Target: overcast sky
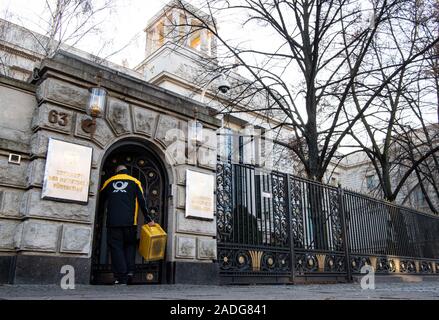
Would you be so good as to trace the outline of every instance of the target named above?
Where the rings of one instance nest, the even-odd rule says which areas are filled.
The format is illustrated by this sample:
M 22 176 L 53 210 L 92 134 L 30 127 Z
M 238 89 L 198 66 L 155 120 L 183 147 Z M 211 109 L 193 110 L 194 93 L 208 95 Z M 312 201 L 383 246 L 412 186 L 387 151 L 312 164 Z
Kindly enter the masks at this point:
M 96 20 L 104 22 L 99 27 L 104 31 L 98 35 L 89 34 L 79 43 L 75 47 L 104 58 L 109 54 L 124 48 L 120 53 L 113 55 L 107 59 L 121 65 L 123 59 L 127 59 L 131 68 L 135 67 L 144 59 L 145 39 L 144 30 L 148 21 L 152 17 L 170 1 L 168 0 L 114 0 L 115 6 L 111 12 L 106 11 L 104 15 L 97 16 Z M 46 0 L 0 0 L 0 17 L 45 35 L 47 30 L 48 12 L 45 6 Z M 233 14 L 227 11 L 227 15 L 223 17 L 216 15 L 215 17 L 220 27 L 223 37 L 243 44 L 243 39 L 248 46 L 258 45 L 267 46 L 267 36 L 273 41 L 269 34 L 261 34 L 272 30 L 259 28 L 257 30 L 248 25 L 246 30 L 237 25 L 243 16 L 238 12 Z M 200 0 L 187 0 L 187 2 L 199 7 Z M 106 0 L 92 0 L 97 4 Z M 104 44 L 106 48 L 105 52 L 100 52 Z M 234 17 L 236 13 L 240 17 Z
M 143 31 L 147 24 L 148 20 L 167 4 L 170 0 L 114 0 L 115 6 L 111 12 L 106 11 L 104 15 L 96 17 L 99 21 L 103 21 L 101 34 L 89 34 L 79 43 L 74 46 L 85 51 L 105 58 L 109 54 L 119 50 L 129 43 L 130 45 L 107 59 L 120 65 L 125 58 L 128 62 L 128 66 L 134 69 L 145 57 L 145 36 Z M 272 36 L 274 32 L 272 28 L 262 28 L 258 26 L 248 25 L 244 28 L 238 25 L 244 15 L 241 11 L 231 14 L 228 10 L 225 16 L 215 16 L 219 25 L 222 36 L 233 42 L 245 43 L 246 48 L 267 51 L 277 47 L 276 41 L 277 37 Z M 46 0 L 0 0 L 0 17 L 16 23 L 32 30 L 45 34 L 47 27 L 47 11 L 45 6 Z M 290 79 L 292 85 L 299 83 L 297 70 L 292 65 L 284 76 Z M 186 0 L 199 8 L 199 0 Z M 93 0 L 95 4 L 106 0 Z M 105 43 L 105 52 L 100 51 Z M 436 117 L 436 113 L 432 111 L 432 117 Z M 247 73 L 239 70 L 245 77 Z
M 104 23 L 101 28 L 106 31 L 100 35 L 89 35 L 80 43 L 76 47 L 85 51 L 95 54 L 101 49 L 103 43 L 113 42 L 108 45 L 107 52 L 113 52 L 122 48 L 129 42 L 131 45 L 118 54 L 108 59 L 120 65 L 123 59 L 128 59 L 130 67 L 135 67 L 144 57 L 144 53 L 145 39 L 143 31 L 147 24 L 147 21 L 163 7 L 169 0 L 115 0 L 116 6 L 111 14 L 102 19 Z M 0 17 L 1 17 L 30 29 L 44 34 L 44 23 L 41 17 L 44 17 L 45 0 L 0 0 Z

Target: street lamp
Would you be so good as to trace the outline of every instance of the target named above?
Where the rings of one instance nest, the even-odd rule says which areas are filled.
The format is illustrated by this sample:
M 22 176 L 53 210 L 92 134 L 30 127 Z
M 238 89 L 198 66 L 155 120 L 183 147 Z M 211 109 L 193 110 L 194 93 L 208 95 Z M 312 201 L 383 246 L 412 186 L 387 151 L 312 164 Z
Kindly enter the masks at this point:
M 91 134 L 94 134 L 96 130 L 96 118 L 102 118 L 105 112 L 107 94 L 106 90 L 98 85 L 97 87 L 91 87 L 89 90 L 90 94 L 88 103 L 86 107 L 86 112 L 92 119 L 86 119 L 82 120 L 81 126 L 84 132 Z

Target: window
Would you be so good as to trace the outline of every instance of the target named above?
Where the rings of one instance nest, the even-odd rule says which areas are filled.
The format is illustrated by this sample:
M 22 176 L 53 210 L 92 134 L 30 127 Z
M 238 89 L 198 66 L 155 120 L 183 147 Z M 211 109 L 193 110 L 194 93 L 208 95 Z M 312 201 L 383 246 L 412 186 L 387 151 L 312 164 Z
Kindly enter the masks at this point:
M 366 177 L 366 181 L 367 189 L 369 190 L 373 190 L 371 189 L 375 188 L 375 180 L 373 175 L 369 176 Z
M 232 139 L 233 133 L 232 135 L 232 130 L 228 128 L 222 128 L 219 133 L 219 137 L 218 141 L 219 145 L 218 148 L 220 156 L 223 161 L 230 161 L 232 158 Z
M 242 147 L 242 153 L 241 158 L 243 163 L 246 164 L 253 165 L 255 162 L 255 143 L 254 128 L 252 127 L 246 127 L 242 133 L 242 137 L 241 141 Z
M 191 37 L 190 43 L 190 47 L 198 51 L 200 51 L 201 47 L 201 38 L 199 33 L 197 33 L 192 39 Z
M 211 56 L 212 52 L 213 35 L 212 33 L 205 30 L 201 30 L 194 31 L 190 38 L 188 43 L 189 47 L 195 50 L 200 51 L 205 50 L 202 52 L 206 54 Z
M 414 193 L 415 206 L 416 205 L 424 205 L 426 200 L 425 197 L 425 196 L 421 189 L 419 187 Z
M 207 31 L 207 42 L 206 47 L 207 45 L 207 50 L 206 54 L 210 56 L 211 55 L 212 55 L 213 38 L 213 34 L 209 31 Z
M 239 135 L 237 141 L 238 139 L 238 155 L 239 163 L 243 164 L 244 162 L 244 137 L 241 135 Z
M 222 128 L 218 134 L 218 149 L 220 158 L 224 161 L 232 161 L 236 163 L 255 165 L 255 164 L 259 165 L 260 157 L 257 152 L 260 152 L 260 146 L 261 140 L 258 136 L 254 136 L 250 131 L 236 131 L 229 128 Z

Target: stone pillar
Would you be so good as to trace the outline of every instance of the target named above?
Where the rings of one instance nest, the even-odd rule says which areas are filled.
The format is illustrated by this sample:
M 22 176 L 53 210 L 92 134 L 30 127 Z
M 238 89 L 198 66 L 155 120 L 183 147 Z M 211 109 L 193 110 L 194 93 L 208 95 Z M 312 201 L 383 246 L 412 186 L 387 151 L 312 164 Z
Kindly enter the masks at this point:
M 211 44 L 211 54 L 212 58 L 216 59 L 217 57 L 217 39 L 216 37 L 212 35 Z
M 209 54 L 208 41 L 207 29 L 203 29 L 199 32 L 201 33 L 200 38 L 201 36 L 201 52 L 205 54 Z
M 174 30 L 173 21 L 173 16 L 171 15 L 172 16 L 165 15 L 163 18 L 163 37 L 164 35 L 163 44 L 164 44 L 173 38 L 175 29 Z
M 72 265 L 75 269 L 76 283 L 89 283 L 91 250 L 97 187 L 99 176 L 97 168 L 98 160 L 102 153 L 101 148 L 77 135 L 78 127 L 74 120 L 80 118 L 85 109 L 88 98 L 88 89 L 69 82 L 47 77 L 37 87 L 38 106 L 32 122 L 31 153 L 32 157 L 25 175 L 27 187 L 19 202 L 19 212 L 23 220 L 19 228 L 22 232 L 18 235 L 17 246 L 19 254 L 16 258 L 16 267 L 14 277 L 14 283 L 47 283 L 54 284 L 59 283 L 61 277 L 60 270 L 63 265 Z M 90 181 L 89 199 L 87 204 L 66 203 L 49 200 L 43 200 L 41 196 L 43 184 L 43 179 L 49 138 L 54 138 L 68 142 L 77 143 L 91 147 L 93 151 L 93 160 Z M 99 130 L 98 139 L 103 139 L 102 130 Z M 115 138 L 112 134 L 106 138 Z
M 145 33 L 145 57 L 143 58 L 147 58 L 152 52 L 151 47 L 151 35 L 150 30 L 146 30 Z
M 173 29 L 171 41 L 176 41 L 180 35 L 180 15 L 178 11 L 177 10 L 173 10 L 172 13 L 172 27 Z
M 188 23 L 187 24 L 184 28 L 184 37 L 185 35 L 184 41 L 184 45 L 188 47 L 190 46 L 190 39 L 191 37 L 189 35 L 191 30 L 191 26 L 190 26 L 192 22 L 190 18 L 186 18 L 188 19 Z
M 171 157 L 170 161 L 176 171 L 175 184 L 171 187 L 175 196 L 175 211 L 170 214 L 168 228 L 168 259 L 169 268 L 173 269 L 174 283 L 209 283 L 213 284 L 218 283 L 218 275 L 217 264 L 213 262 L 217 259 L 216 248 L 216 220 L 206 220 L 194 218 L 188 218 L 186 214 L 186 176 L 187 170 L 199 172 L 214 176 L 216 171 L 216 160 L 217 154 L 216 131 L 210 128 L 203 128 L 203 141 L 191 149 L 192 154 L 188 154 L 187 158 Z M 178 149 L 183 145 L 183 151 L 188 148 L 188 125 L 186 120 L 183 125 L 171 117 L 162 115 L 159 120 L 155 138 L 168 146 L 171 154 L 176 154 Z

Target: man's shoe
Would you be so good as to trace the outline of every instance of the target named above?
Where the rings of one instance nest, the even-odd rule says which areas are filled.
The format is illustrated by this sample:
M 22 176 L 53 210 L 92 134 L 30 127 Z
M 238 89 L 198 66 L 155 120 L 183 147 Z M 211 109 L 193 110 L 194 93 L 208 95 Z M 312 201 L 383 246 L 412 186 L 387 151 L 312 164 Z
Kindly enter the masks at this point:
M 115 285 L 127 285 L 127 283 L 122 282 L 118 280 L 116 280 L 112 283 Z
M 132 285 L 133 283 L 134 274 L 133 273 L 129 273 L 127 276 L 127 283 L 128 285 Z

